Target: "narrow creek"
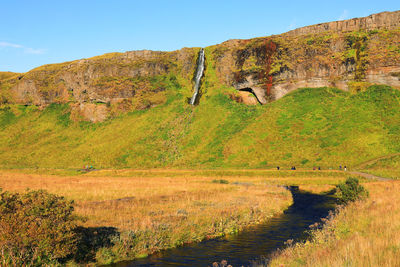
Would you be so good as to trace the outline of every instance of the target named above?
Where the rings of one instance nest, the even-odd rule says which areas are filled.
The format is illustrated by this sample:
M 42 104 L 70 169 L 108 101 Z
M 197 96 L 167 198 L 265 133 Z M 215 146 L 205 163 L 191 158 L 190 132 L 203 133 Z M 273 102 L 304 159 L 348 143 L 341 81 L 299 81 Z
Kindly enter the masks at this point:
M 141 266 L 212 266 L 212 262 L 220 262 L 225 259 L 233 266 L 253 266 L 262 263 L 267 264 L 268 258 L 275 251 L 280 248 L 284 248 L 287 240 L 291 239 L 295 242 L 305 241 L 309 236 L 308 230 L 310 225 L 321 222 L 321 218 L 327 217 L 330 211 L 334 209 L 335 205 L 335 199 L 329 196 L 300 191 L 296 185 L 289 188 L 292 194 L 293 200 L 293 204 L 282 214 L 270 219 L 267 223 L 248 228 L 240 233 L 226 237 L 208 240 L 199 243 L 186 245 L 178 248 L 170 249 L 156 253 L 145 258 L 127 262 L 121 262 L 109 266 L 116 267 Z

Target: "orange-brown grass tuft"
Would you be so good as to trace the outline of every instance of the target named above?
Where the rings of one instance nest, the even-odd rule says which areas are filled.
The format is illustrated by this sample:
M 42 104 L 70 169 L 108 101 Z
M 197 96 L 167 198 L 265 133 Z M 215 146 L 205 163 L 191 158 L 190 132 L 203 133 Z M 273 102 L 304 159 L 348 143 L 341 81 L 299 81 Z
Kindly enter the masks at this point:
M 295 245 L 284 250 L 275 258 L 272 261 L 271 266 L 400 266 L 400 205 L 400 196 L 398 193 L 400 189 L 400 182 L 377 182 L 363 185 L 370 191 L 370 198 L 365 201 L 361 201 L 353 203 L 348 206 L 340 208 L 336 216 L 329 220 L 324 229 L 315 231 L 313 240 L 304 244 Z

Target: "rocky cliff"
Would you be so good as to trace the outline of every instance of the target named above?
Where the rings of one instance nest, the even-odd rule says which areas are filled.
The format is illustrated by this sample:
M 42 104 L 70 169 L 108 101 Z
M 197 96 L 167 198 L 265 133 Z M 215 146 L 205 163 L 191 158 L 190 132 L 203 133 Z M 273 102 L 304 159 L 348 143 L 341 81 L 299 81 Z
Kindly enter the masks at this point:
M 87 119 L 94 122 L 106 119 L 112 111 L 128 111 L 134 109 L 144 109 L 166 102 L 165 90 L 165 81 L 173 79 L 177 84 L 176 75 L 190 81 L 196 60 L 197 48 L 185 48 L 175 52 L 141 51 L 134 51 L 123 53 L 112 53 L 92 58 L 57 64 L 43 65 L 24 74 L 15 75 L 11 78 L 3 79 L 0 84 L 2 91 L 9 91 L 7 101 L 28 105 L 35 105 L 43 107 L 51 103 L 71 103 L 72 112 L 76 119 Z
M 315 25 L 297 29 L 281 35 L 247 40 L 231 40 L 211 48 L 217 74 L 222 83 L 232 86 L 238 90 L 251 91 L 257 96 L 259 102 L 263 103 L 280 98 L 289 92 L 301 87 L 322 87 L 327 86 L 356 91 L 364 90 L 369 84 L 386 84 L 400 89 L 400 11 L 395 12 L 384 12 L 367 17 Z
M 360 18 L 355 18 L 347 20 L 337 21 L 326 23 L 322 23 L 314 25 L 304 27 L 293 30 L 286 33 L 286 35 L 295 36 L 303 35 L 308 34 L 313 34 L 322 33 L 327 31 L 341 33 L 364 30 L 364 31 L 368 31 L 382 29 L 389 29 L 387 30 L 395 29 L 399 27 L 400 15 L 400 10 L 395 12 L 383 12 Z
M 280 98 L 289 92 L 301 87 L 321 87 L 326 86 L 337 87 L 344 90 L 361 91 L 371 84 L 387 84 L 400 89 L 400 11 L 379 13 L 367 17 L 321 24 L 300 28 L 281 35 L 245 40 L 231 40 L 205 49 L 208 69 L 203 80 L 203 90 L 207 92 L 207 73 L 215 73 L 219 84 L 236 88 L 238 92 L 230 95 L 233 100 L 250 104 L 265 103 Z M 184 86 L 188 98 L 191 94 L 191 85 L 199 48 L 185 48 L 174 52 L 136 51 L 121 53 L 112 53 L 97 57 L 56 64 L 42 66 L 22 74 L 0 76 L 1 101 L 32 105 L 45 106 L 51 103 L 70 103 L 72 110 L 71 114 L 77 119 L 86 119 L 94 122 L 106 119 L 110 114 L 137 109 L 144 109 L 164 103 L 167 98 L 167 85 L 172 83 L 179 87 Z

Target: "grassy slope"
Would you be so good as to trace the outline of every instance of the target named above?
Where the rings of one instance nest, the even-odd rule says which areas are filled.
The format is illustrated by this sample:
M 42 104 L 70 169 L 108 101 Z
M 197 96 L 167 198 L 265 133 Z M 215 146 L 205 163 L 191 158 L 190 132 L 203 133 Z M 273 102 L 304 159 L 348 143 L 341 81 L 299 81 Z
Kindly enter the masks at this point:
M 3 106 L 0 111 L 0 167 L 7 168 L 41 167 L 48 168 L 78 168 L 88 164 L 100 168 L 123 168 L 127 167 L 142 168 L 160 167 L 201 168 L 230 167 L 253 168 L 279 165 L 284 166 L 312 167 L 316 166 L 337 168 L 339 164 L 351 166 L 383 155 L 400 152 L 400 92 L 384 86 L 375 86 L 364 92 L 355 95 L 335 89 L 328 88 L 300 89 L 273 103 L 263 106 L 247 106 L 233 101 L 226 95 L 236 90 L 221 86 L 216 76 L 214 63 L 211 59 L 212 48 L 206 48 L 207 67 L 202 87 L 203 94 L 197 107 L 186 104 L 192 93 L 191 85 L 185 77 L 171 75 L 159 78 L 166 90 L 167 103 L 146 110 L 134 111 L 102 123 L 75 122 L 70 120 L 68 104 L 60 105 L 54 104 L 41 111 L 34 107 L 14 106 Z
M 400 92 L 384 87 L 372 87 L 364 93 L 353 95 L 334 89 L 301 89 L 272 104 L 260 117 L 232 142 L 232 147 L 235 146 L 239 161 L 248 158 L 253 158 L 253 164 L 261 162 L 263 158 L 269 162 L 277 162 L 281 164 L 298 164 L 330 166 L 343 165 L 353 165 L 367 158 L 372 158 L 399 150 L 398 140 L 399 136 L 398 125 L 400 117 L 398 104 Z M 253 144 L 247 145 L 248 149 L 243 153 L 238 152 L 237 148 L 245 146 L 248 141 L 253 139 Z
M 146 167 L 260 167 L 282 165 L 336 167 L 340 164 L 351 166 L 382 155 L 400 152 L 400 92 L 384 86 L 371 87 L 365 92 L 354 95 L 335 89 L 326 88 L 312 89 L 300 89 L 271 104 L 263 106 L 246 106 L 232 101 L 223 93 L 233 89 L 219 88 L 209 67 L 207 79 L 205 83 L 207 90 L 200 100 L 200 105 L 194 108 L 186 104 L 186 98 L 191 90 L 186 88 L 176 88 L 176 83 L 170 81 L 168 92 L 168 103 L 147 110 L 132 112 L 102 123 L 73 122 L 69 120 L 68 105 L 52 105 L 41 112 L 33 107 L 14 106 L 4 107 L 0 113 L 0 166 L 5 167 L 20 167 L 76 168 L 88 164 L 101 168 Z

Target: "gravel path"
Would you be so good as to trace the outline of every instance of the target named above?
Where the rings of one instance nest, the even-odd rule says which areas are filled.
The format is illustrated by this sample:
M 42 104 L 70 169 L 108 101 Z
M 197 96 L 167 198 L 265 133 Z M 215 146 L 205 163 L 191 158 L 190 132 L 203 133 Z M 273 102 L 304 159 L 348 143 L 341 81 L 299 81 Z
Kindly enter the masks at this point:
M 356 175 L 358 175 L 364 177 L 368 179 L 371 179 L 381 181 L 390 181 L 393 179 L 381 177 L 366 173 L 355 171 L 350 171 L 349 173 Z

